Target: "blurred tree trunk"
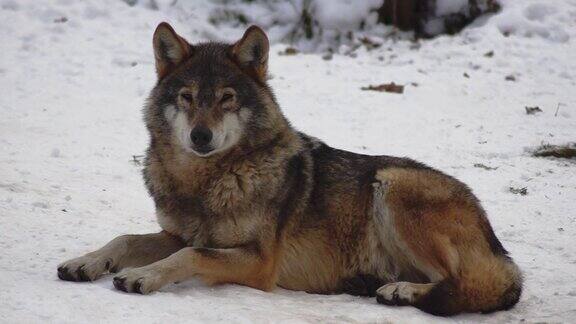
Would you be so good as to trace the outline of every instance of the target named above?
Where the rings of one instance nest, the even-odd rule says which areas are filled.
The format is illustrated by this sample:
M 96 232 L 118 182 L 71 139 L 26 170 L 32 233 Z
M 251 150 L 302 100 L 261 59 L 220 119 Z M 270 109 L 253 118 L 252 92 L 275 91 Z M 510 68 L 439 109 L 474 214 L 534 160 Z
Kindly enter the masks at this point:
M 496 0 L 468 0 L 467 8 L 462 12 L 453 13 L 441 16 L 436 16 L 436 0 L 384 0 L 383 4 L 378 10 L 378 22 L 395 26 L 404 31 L 412 30 L 416 32 L 416 36 L 425 37 L 435 36 L 426 27 L 427 22 L 440 20 L 442 30 L 437 33 L 444 33 L 453 34 L 460 31 L 464 27 L 482 14 L 495 12 L 499 10 L 500 6 Z
M 427 11 L 428 0 L 384 0 L 383 5 L 378 10 L 378 22 L 396 26 L 402 30 L 414 30 L 421 19 L 421 15 Z

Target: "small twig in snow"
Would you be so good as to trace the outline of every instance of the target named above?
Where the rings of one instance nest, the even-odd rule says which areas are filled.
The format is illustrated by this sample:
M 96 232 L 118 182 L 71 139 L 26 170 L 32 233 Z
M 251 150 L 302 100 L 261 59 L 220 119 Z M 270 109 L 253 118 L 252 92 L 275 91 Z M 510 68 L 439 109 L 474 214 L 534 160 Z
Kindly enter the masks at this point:
M 534 151 L 532 155 L 536 157 L 552 157 L 561 158 L 572 159 L 576 158 L 576 143 L 568 143 L 563 145 L 557 145 L 543 144 Z
M 499 168 L 497 167 L 493 167 L 487 166 L 481 163 L 477 163 L 473 165 L 473 166 L 477 168 L 481 168 L 485 170 L 496 170 Z
M 555 111 L 554 117 L 557 117 L 559 110 L 561 105 L 565 105 L 562 103 L 558 103 L 557 106 L 556 113 Z
M 138 166 L 141 166 L 142 164 L 142 157 L 143 159 L 144 155 L 132 155 L 132 159 L 133 160 L 129 161 Z

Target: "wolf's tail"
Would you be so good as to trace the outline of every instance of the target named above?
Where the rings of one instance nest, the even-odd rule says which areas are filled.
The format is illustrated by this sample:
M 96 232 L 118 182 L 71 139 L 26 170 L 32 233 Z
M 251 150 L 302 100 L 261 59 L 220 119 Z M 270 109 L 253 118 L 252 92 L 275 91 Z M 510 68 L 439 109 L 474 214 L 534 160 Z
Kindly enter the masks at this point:
M 521 295 L 522 289 L 522 275 L 516 264 L 506 255 L 480 260 L 468 260 L 466 268 L 461 270 L 458 277 L 449 277 L 440 282 L 425 295 L 418 300 L 415 306 L 424 311 L 435 315 L 446 316 L 463 312 L 477 312 L 488 313 L 496 311 L 509 309 L 517 303 Z

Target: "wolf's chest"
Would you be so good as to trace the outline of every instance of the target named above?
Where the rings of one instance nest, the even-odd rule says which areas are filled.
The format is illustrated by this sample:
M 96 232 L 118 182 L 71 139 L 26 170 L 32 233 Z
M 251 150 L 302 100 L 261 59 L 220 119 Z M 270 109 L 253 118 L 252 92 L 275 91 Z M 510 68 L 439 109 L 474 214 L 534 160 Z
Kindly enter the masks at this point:
M 195 210 L 180 210 L 173 208 L 169 210 L 157 208 L 157 221 L 161 228 L 171 234 L 179 237 L 186 242 L 188 246 L 207 247 L 229 247 L 244 244 L 257 229 L 257 227 L 262 226 L 262 218 L 255 216 L 251 217 L 249 213 L 224 214 L 209 212 L 199 208 Z
M 196 241 L 200 241 L 205 240 L 199 234 L 207 231 L 201 231 L 202 223 L 202 219 L 198 217 L 194 217 L 190 214 L 189 218 L 182 214 L 176 213 L 172 210 L 164 210 L 158 207 L 156 213 L 157 222 L 163 230 L 171 234 L 180 238 L 189 245 L 195 245 Z
M 245 243 L 256 227 L 271 225 L 267 221 L 270 216 L 270 206 L 278 190 L 277 182 L 284 178 L 280 175 L 283 169 L 275 167 L 255 167 L 255 163 L 244 163 L 226 168 L 206 167 L 186 167 L 176 164 L 177 160 L 168 159 L 162 164 L 151 158 L 145 173 L 150 192 L 156 202 L 157 220 L 162 229 L 181 238 L 190 245 L 199 246 L 230 246 Z

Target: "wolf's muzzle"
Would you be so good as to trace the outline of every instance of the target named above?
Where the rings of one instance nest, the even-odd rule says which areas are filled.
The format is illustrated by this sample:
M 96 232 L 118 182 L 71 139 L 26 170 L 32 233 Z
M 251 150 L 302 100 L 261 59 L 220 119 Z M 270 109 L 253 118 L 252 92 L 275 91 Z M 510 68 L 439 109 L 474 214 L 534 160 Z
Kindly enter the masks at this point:
M 211 130 L 203 126 L 196 126 L 191 132 L 190 137 L 191 135 L 191 140 L 194 145 L 198 147 L 205 147 L 211 142 L 213 135 Z
M 209 128 L 202 126 L 197 126 L 192 130 L 190 135 L 191 141 L 193 145 L 193 149 L 197 152 L 201 154 L 206 154 L 212 151 L 213 147 L 210 144 L 212 140 L 213 136 L 212 132 Z

